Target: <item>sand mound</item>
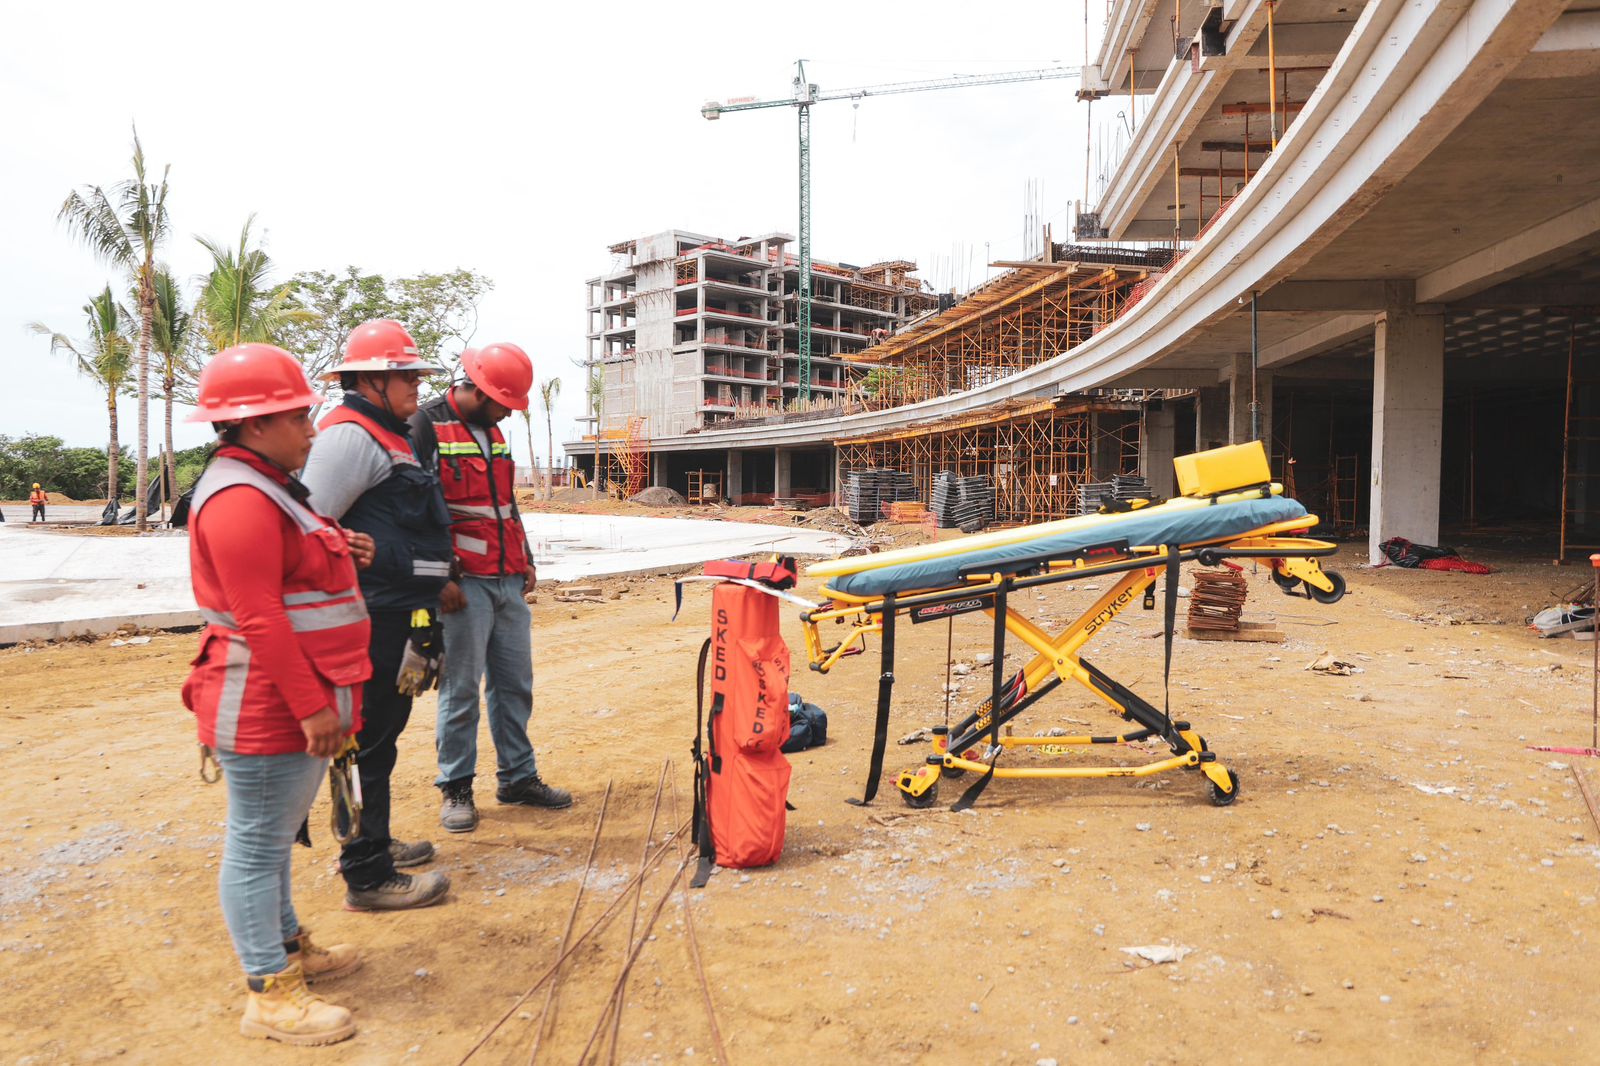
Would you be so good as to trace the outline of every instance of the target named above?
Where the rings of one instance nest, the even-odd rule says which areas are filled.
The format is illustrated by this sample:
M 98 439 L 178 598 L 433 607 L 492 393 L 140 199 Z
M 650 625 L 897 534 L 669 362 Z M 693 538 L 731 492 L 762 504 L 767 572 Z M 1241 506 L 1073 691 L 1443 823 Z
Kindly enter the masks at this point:
M 651 486 L 629 498 L 629 502 L 651 506 L 687 506 L 687 501 L 684 496 L 667 487 L 661 486 Z

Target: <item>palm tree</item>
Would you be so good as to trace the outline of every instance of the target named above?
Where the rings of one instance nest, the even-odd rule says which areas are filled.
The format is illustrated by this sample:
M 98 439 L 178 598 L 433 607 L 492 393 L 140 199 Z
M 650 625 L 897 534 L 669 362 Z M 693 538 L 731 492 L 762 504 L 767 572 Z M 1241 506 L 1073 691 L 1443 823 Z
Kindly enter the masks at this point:
M 278 332 L 290 323 L 315 321 L 316 314 L 299 305 L 289 284 L 271 286 L 268 280 L 273 264 L 263 248 L 249 246 L 250 230 L 255 217 L 252 213 L 240 232 L 237 248 L 227 247 L 205 238 L 196 238 L 212 257 L 212 268 L 204 279 L 196 305 L 200 332 L 214 352 L 245 342 L 275 342 Z
M 107 454 L 107 496 L 114 501 L 118 497 L 120 448 L 117 397 L 125 389 L 131 368 L 131 344 L 126 334 L 132 318 L 116 301 L 109 285 L 82 307 L 86 317 L 88 340 L 78 342 L 35 321 L 27 326 L 32 332 L 50 337 L 52 353 L 64 352 L 73 358 L 80 372 L 98 384 L 105 393 L 109 425 L 109 444 Z
M 135 126 L 133 141 L 133 179 L 121 182 L 107 190 L 95 185 L 71 192 L 58 212 L 58 220 L 107 264 L 128 272 L 138 291 L 139 338 L 137 352 L 137 381 L 136 528 L 141 532 L 147 530 L 149 354 L 152 343 L 156 303 L 155 283 L 157 247 L 170 235 L 171 223 L 166 204 L 168 192 L 167 177 L 170 167 L 164 169 L 159 185 L 148 181 L 142 149 Z
M 164 405 L 164 499 L 169 500 L 176 491 L 176 474 L 172 431 L 174 395 L 192 337 L 192 316 L 184 307 L 180 288 L 168 269 L 162 265 L 156 276 L 156 316 L 153 333 L 153 348 L 161 356 L 162 390 Z
M 561 382 L 559 377 L 549 379 L 540 386 L 540 394 L 546 416 L 547 432 L 548 463 L 545 474 L 545 498 L 549 501 L 552 497 L 553 451 L 553 432 L 552 413 L 554 400 L 560 394 Z
M 524 422 L 528 445 L 530 482 L 537 464 L 536 454 L 534 450 L 532 430 L 532 408 L 525 408 L 519 412 Z

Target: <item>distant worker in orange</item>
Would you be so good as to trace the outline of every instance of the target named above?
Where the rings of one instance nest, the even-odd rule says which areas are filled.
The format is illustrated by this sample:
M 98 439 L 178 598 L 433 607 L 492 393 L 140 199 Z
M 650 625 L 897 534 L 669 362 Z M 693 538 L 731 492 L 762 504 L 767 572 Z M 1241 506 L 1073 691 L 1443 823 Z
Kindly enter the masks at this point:
M 45 523 L 45 510 L 47 502 L 47 497 L 40 484 L 36 482 L 32 484 L 29 500 L 31 508 L 30 524 L 35 521 Z
M 207 625 L 182 697 L 197 719 L 203 762 L 214 754 L 227 785 L 228 807 L 218 890 L 225 922 L 247 978 L 248 997 L 240 1033 L 300 1045 L 332 1044 L 355 1034 L 351 1012 L 310 992 L 306 982 L 338 978 L 359 969 L 362 960 L 351 945 L 316 945 L 298 918 L 290 896 L 292 848 L 329 764 L 360 727 L 370 624 L 356 574 L 373 560 L 374 542 L 316 514 L 306 503 L 308 493 L 293 474 L 304 465 L 315 433 L 309 411 L 322 401 L 291 354 L 271 345 L 250 342 L 221 352 L 204 367 L 198 382 L 198 408 L 190 420 L 215 425 L 220 447 L 194 488 L 189 518 L 192 590 Z

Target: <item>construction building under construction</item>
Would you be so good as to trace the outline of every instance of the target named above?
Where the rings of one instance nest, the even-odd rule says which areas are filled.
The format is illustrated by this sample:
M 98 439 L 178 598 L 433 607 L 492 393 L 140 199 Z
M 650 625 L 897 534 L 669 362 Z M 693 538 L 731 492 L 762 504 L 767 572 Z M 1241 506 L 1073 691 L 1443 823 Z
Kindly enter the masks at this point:
M 1071 512 L 1072 484 L 1140 469 L 1157 494 L 1171 494 L 1172 456 L 1219 444 L 1264 439 L 1278 480 L 1343 535 L 1364 535 L 1371 560 L 1393 536 L 1431 545 L 1478 530 L 1522 537 L 1564 559 L 1600 546 L 1600 98 L 1600 13 L 1584 0 L 1510 0 L 1493 8 L 1434 0 L 1374 0 L 1341 6 L 1306 0 L 1256 0 L 1231 7 L 1113 0 L 1097 47 L 1086 58 L 1079 97 L 1090 118 L 1084 186 L 1070 245 L 1051 244 L 950 306 L 907 315 L 890 336 L 839 348 L 830 408 L 781 415 L 726 409 L 721 419 L 649 428 L 647 479 L 683 490 L 691 472 L 715 476 L 729 499 L 830 497 L 851 469 L 889 469 L 909 474 L 924 499 L 938 473 L 991 479 L 998 521 L 1030 521 Z M 595 442 L 573 441 L 567 451 L 592 467 Z M 689 386 L 704 404 L 704 376 Z
M 603 376 L 603 400 L 587 419 L 604 435 L 626 432 L 630 419 L 645 418 L 647 435 L 672 436 L 726 422 L 812 406 L 837 406 L 848 384 L 842 359 L 863 349 L 938 302 L 914 275 L 916 264 L 899 259 L 863 267 L 814 260 L 809 388 L 802 389 L 798 331 L 798 261 L 787 249 L 794 238 L 777 233 L 734 241 L 674 230 L 611 245 L 618 268 L 588 280 L 588 364 Z

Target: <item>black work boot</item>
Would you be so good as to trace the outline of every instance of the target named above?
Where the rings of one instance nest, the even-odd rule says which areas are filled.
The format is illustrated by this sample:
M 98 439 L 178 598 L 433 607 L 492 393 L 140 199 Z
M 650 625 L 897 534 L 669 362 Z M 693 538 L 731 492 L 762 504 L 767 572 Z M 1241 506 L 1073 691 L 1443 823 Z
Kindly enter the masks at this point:
M 536 773 L 530 777 L 511 786 L 502 786 L 497 789 L 497 802 L 506 805 L 522 805 L 550 809 L 562 809 L 572 806 L 572 797 L 569 791 L 547 785 Z

